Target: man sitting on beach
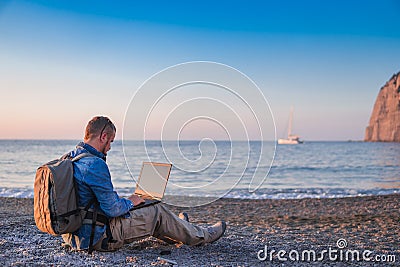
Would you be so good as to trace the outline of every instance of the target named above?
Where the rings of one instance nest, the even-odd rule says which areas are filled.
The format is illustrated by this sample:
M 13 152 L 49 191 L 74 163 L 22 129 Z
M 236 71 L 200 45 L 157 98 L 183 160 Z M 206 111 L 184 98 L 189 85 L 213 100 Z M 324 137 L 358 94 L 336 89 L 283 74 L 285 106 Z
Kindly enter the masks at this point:
M 179 217 L 174 214 L 161 203 L 133 210 L 130 210 L 135 206 L 145 201 L 137 195 L 132 195 L 128 199 L 120 198 L 114 190 L 106 160 L 107 153 L 110 149 L 116 133 L 116 126 L 106 117 L 98 116 L 91 119 L 86 127 L 84 141 L 79 143 L 75 150 L 71 152 L 69 156 L 74 157 L 82 153 L 91 153 L 95 157 L 85 157 L 74 163 L 74 175 L 79 196 L 79 206 L 85 206 L 95 197 L 99 203 L 99 212 L 109 217 L 109 229 L 104 225 L 96 225 L 93 239 L 94 249 L 101 251 L 112 251 L 120 248 L 125 244 L 150 236 L 160 239 L 169 243 L 181 243 L 189 245 L 199 245 L 216 241 L 223 235 L 226 228 L 225 222 L 221 221 L 208 228 L 199 227 L 189 222 L 187 214 L 181 213 Z M 92 230 L 91 220 L 86 220 L 79 230 L 73 233 L 63 235 L 65 244 L 75 249 L 88 249 Z

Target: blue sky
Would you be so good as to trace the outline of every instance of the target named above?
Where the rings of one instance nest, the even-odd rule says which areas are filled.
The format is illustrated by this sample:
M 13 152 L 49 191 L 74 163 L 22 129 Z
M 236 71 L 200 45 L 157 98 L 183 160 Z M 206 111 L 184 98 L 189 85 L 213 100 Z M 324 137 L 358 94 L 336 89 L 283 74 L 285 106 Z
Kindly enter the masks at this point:
M 392 75 L 400 70 L 400 34 L 398 18 L 400 2 L 394 1 L 264 1 L 260 3 L 256 1 L 139 1 L 121 1 L 117 3 L 109 1 L 2 1 L 0 7 L 0 109 L 2 113 L 0 138 L 80 139 L 86 122 L 94 115 L 101 114 L 109 115 L 121 130 L 123 125 L 124 115 L 131 98 L 139 86 L 152 75 L 172 65 L 190 61 L 215 61 L 234 67 L 248 76 L 258 85 L 270 104 L 276 123 L 278 136 L 285 135 L 290 107 L 295 106 L 293 130 L 307 140 L 362 140 L 379 89 Z M 120 139 L 122 130 L 117 132 Z

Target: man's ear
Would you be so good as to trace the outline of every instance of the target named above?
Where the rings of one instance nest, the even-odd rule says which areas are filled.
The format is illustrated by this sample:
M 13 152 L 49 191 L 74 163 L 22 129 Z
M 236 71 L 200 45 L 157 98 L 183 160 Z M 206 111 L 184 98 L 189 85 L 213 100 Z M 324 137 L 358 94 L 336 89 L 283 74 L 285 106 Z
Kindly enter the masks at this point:
M 107 133 L 104 133 L 104 131 L 100 137 L 101 144 L 102 143 L 108 142 L 107 141 Z

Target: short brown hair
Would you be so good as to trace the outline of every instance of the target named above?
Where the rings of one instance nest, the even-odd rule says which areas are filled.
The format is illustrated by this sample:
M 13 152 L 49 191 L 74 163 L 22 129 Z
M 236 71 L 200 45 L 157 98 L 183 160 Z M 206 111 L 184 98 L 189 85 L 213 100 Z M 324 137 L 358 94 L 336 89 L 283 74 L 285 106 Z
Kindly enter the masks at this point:
M 88 123 L 85 130 L 85 140 L 88 140 L 94 137 L 99 136 L 104 132 L 108 134 L 112 134 L 116 132 L 116 127 L 108 117 L 100 116 L 96 116 L 91 119 Z

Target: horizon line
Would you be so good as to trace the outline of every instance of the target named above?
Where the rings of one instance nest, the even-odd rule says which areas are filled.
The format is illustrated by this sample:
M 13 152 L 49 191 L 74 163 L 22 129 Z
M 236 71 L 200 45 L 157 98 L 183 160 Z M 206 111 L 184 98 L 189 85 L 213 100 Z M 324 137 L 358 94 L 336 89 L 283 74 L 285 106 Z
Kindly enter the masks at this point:
M 41 139 L 19 138 L 0 138 L 0 141 L 79 141 L 83 141 L 82 139 L 78 139 L 64 138 L 66 139 L 58 138 Z M 126 140 L 120 139 L 116 139 L 113 141 L 132 141 L 136 142 L 141 141 L 159 141 L 157 142 L 164 141 L 170 142 L 181 141 L 201 141 L 201 139 L 184 139 L 180 140 L 172 139 L 167 139 L 163 140 L 159 139 L 149 139 L 145 140 L 135 139 L 130 139 Z M 318 139 L 316 140 L 304 140 L 303 139 L 304 143 L 311 142 L 366 142 L 366 141 L 359 139 L 338 139 L 334 140 L 334 139 L 330 140 L 322 139 Z M 219 142 L 223 141 L 225 142 L 229 141 L 236 142 L 248 142 L 246 141 L 253 142 L 277 142 L 277 138 L 276 140 L 268 140 L 252 139 L 248 140 L 236 139 L 232 140 L 226 139 L 211 139 L 212 141 Z

